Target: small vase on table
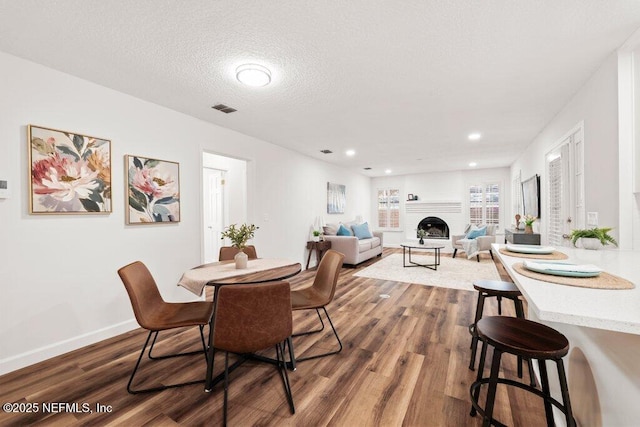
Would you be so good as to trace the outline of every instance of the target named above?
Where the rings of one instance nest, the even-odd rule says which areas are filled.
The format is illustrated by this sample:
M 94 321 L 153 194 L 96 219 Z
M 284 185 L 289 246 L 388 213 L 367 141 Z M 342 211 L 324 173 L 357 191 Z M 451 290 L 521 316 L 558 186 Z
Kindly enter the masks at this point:
M 235 265 L 236 269 L 246 269 L 247 267 L 248 259 L 248 255 L 241 249 L 234 257 Z

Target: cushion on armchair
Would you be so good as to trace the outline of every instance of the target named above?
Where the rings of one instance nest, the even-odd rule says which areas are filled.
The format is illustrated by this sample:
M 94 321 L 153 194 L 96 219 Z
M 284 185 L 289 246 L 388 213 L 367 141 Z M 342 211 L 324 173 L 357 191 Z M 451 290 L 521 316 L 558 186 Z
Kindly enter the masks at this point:
M 468 239 L 475 239 L 478 237 L 486 235 L 487 229 L 487 228 L 488 227 L 484 226 L 479 228 L 472 227 L 472 229 L 466 234 L 465 238 Z

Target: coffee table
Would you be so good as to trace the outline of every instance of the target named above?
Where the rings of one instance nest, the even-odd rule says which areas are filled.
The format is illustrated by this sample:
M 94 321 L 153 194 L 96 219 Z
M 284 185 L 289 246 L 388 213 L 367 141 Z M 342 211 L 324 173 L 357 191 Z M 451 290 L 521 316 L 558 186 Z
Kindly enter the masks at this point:
M 428 268 L 433 270 L 437 270 L 437 268 L 440 264 L 440 250 L 445 247 L 444 245 L 434 244 L 405 243 L 401 244 L 401 246 L 403 249 L 403 267 L 416 267 L 418 266 Z M 431 264 L 422 264 L 412 261 L 411 256 L 412 249 L 424 250 L 429 251 L 433 251 L 434 257 L 434 262 Z M 407 253 L 408 255 L 408 265 L 407 262 Z

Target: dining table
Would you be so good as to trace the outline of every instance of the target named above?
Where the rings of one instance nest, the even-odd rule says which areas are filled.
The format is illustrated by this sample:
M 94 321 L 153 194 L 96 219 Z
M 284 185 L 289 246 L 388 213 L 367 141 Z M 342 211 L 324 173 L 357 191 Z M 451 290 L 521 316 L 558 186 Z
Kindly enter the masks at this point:
M 220 261 L 201 265 L 186 271 L 178 282 L 178 286 L 181 286 L 197 295 L 202 296 L 207 285 L 213 287 L 213 301 L 215 306 L 219 289 L 223 286 L 229 286 L 243 284 L 256 284 L 282 280 L 295 276 L 301 271 L 301 264 L 285 259 L 271 258 L 248 259 L 247 268 L 237 269 L 234 261 Z M 210 392 L 215 384 L 223 379 L 223 374 L 213 377 L 214 350 L 215 309 L 209 324 L 209 333 L 207 351 L 207 372 L 205 382 L 205 391 Z M 247 359 L 243 357 L 228 368 L 230 372 Z M 266 357 L 259 359 L 270 361 Z

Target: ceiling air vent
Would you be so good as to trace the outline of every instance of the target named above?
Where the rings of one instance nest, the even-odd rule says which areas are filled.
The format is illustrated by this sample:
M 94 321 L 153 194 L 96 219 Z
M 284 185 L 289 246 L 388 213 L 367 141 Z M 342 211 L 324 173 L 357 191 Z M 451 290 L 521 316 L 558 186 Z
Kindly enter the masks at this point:
M 238 111 L 237 110 L 233 108 L 223 104 L 219 104 L 215 105 L 211 108 L 218 110 L 227 114 L 234 112 Z
M 324 149 L 319 151 L 322 152 L 324 154 L 329 154 L 333 153 L 332 151 L 327 149 Z
M 366 170 L 370 170 L 373 168 L 369 167 L 366 167 L 362 169 Z

